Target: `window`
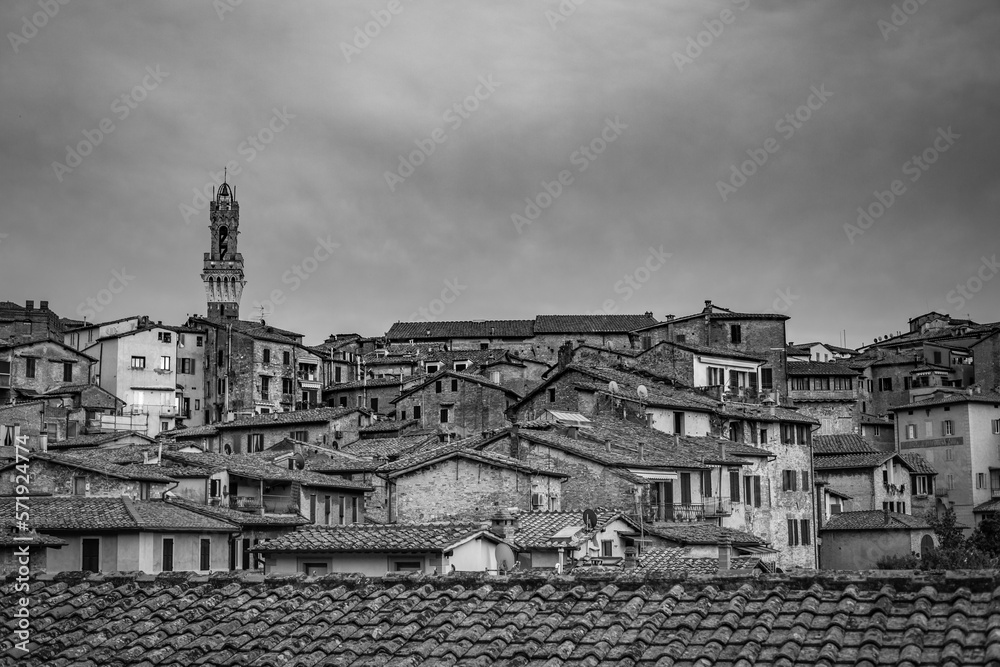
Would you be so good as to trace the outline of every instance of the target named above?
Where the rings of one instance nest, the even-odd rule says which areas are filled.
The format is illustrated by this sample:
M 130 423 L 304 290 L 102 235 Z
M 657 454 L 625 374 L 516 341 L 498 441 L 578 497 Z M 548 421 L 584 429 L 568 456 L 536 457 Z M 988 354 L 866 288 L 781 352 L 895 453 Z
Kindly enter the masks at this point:
M 892 378 L 878 378 L 878 391 L 892 391 Z
M 744 477 L 744 503 L 756 507 L 761 507 L 761 477 L 758 475 L 748 475 Z
M 351 511 L 352 523 L 359 523 L 359 499 L 356 497 L 351 497 Z
M 442 393 L 443 385 L 442 381 L 439 380 L 435 382 L 435 393 Z
M 413 418 L 417 420 L 421 419 L 422 414 L 420 405 L 414 405 L 413 408 Z
M 933 350 L 933 363 L 939 365 L 941 364 L 942 360 L 942 355 L 940 351 L 935 350 L 934 352 Z
M 942 423 L 942 436 L 950 436 L 954 435 L 953 420 L 944 420 Z
M 686 334 L 676 334 L 675 337 L 675 342 L 683 344 L 687 343 L 686 342 Z
M 395 572 L 420 572 L 422 569 L 422 561 L 407 561 L 399 560 L 393 562 L 392 565 Z
M 451 382 L 451 391 L 453 392 L 457 392 L 458 390 L 458 380 L 456 379 L 452 379 Z
M 797 471 L 793 470 L 783 470 L 783 474 L 782 491 L 797 491 Z
M 955 489 L 955 479 L 953 474 L 949 474 L 947 477 L 947 487 L 950 491 Z
M 179 373 L 184 374 L 195 374 L 195 359 L 189 358 L 180 358 L 179 361 L 180 362 Z
M 263 434 L 250 434 L 248 437 L 248 445 L 247 449 L 248 453 L 258 452 L 263 451 Z
M 338 496 L 338 523 L 342 525 L 346 523 L 346 512 L 345 497 L 341 495 L 342 496 Z
M 335 374 L 334 381 L 336 383 L 342 383 L 342 369 L 340 366 L 336 366 L 334 370 L 334 376 Z
M 611 558 L 613 555 L 613 540 L 603 540 L 601 543 L 601 554 L 603 558 Z
M 100 538 L 84 538 L 81 540 L 82 562 L 81 570 L 85 571 L 96 572 L 100 571 Z
M 791 380 L 791 389 L 794 391 L 809 391 L 809 381 L 807 377 L 792 377 Z
M 991 421 L 992 429 L 992 434 L 1000 434 L 1000 419 L 996 419 Z
M 556 401 L 556 389 L 554 388 L 549 388 L 548 391 L 548 402 L 553 403 Z
M 680 473 L 681 495 L 681 504 L 691 504 L 692 500 L 691 485 L 691 474 L 686 472 Z
M 985 473 L 976 473 L 976 489 L 982 489 L 986 488 L 986 477 Z
M 917 495 L 928 495 L 928 480 L 927 476 L 923 475 L 914 476 L 914 489 Z
M 730 491 L 731 501 L 735 503 L 740 502 L 740 495 L 739 472 L 734 470 L 729 471 Z
M 173 340 L 170 332 L 166 332 L 160 331 L 162 332 L 158 332 L 158 339 L 160 342 L 169 343 Z
M 141 356 L 131 356 L 131 369 L 145 369 L 146 365 L 145 357 Z
M 760 429 L 759 442 L 761 444 L 766 444 L 768 439 L 767 433 L 767 429 Z
M 263 351 L 263 363 L 267 364 L 270 363 L 271 357 L 271 352 L 269 348 L 264 348 Z
M 489 343 L 487 342 L 481 342 L 479 345 L 479 349 L 482 350 L 488 350 L 489 348 Z
M 163 538 L 162 545 L 162 571 L 173 571 L 174 567 L 174 542 L 173 538 Z
M 440 413 L 440 423 L 449 423 L 449 408 L 441 408 Z
M 946 461 L 950 461 L 954 460 L 954 456 L 953 449 L 949 448 L 948 447 L 945 451 L 946 456 L 945 457 Z
M 767 390 L 773 389 L 773 369 L 769 368 L 761 368 L 761 388 Z
M 261 376 L 261 388 L 260 397 L 264 400 L 268 400 L 269 396 L 269 390 L 270 378 L 267 376 Z
M 674 428 L 673 433 L 679 435 L 685 435 L 685 416 L 683 412 L 678 412 L 674 411 L 673 414 Z
M 912 378 L 910 377 L 904 377 L 903 380 L 903 389 L 906 390 L 910 390 L 912 387 Z
M 741 325 L 735 324 L 730 325 L 731 343 L 737 344 L 742 342 L 742 338 Z
M 787 519 L 788 545 L 791 546 L 796 546 L 800 544 L 799 525 L 799 521 L 795 519 Z
M 712 386 L 723 385 L 725 382 L 724 368 L 712 367 L 707 367 L 707 385 Z
M 288 351 L 283 351 L 282 356 L 283 354 L 283 364 L 288 366 L 291 362 L 290 352 Z
M 248 538 L 244 538 L 242 542 L 242 569 L 247 570 L 251 569 L 251 555 L 250 551 L 251 545 L 251 540 Z
M 454 370 L 460 372 L 465 371 L 469 365 L 465 362 L 456 362 L 454 365 Z
M 79 496 L 85 496 L 87 488 L 87 482 L 86 478 L 81 476 L 73 477 L 73 494 Z
M 374 412 L 378 412 L 379 401 L 378 397 L 372 397 L 370 400 L 370 409 Z
M 301 442 L 309 442 L 309 435 L 307 430 L 292 430 L 289 437 L 292 439 L 297 440 Z
M 342 397 L 339 397 L 339 406 L 343 408 L 346 408 L 348 404 L 348 397 L 344 396 L 340 396 Z
M 200 541 L 200 570 L 211 570 L 211 540 L 207 538 L 202 538 Z
M 139 498 L 142 500 L 150 500 L 151 483 L 149 482 L 139 482 Z
M 810 475 L 809 471 L 803 470 L 801 474 L 802 481 L 801 490 L 805 491 L 809 491 L 809 475 Z
M 312 562 L 303 563 L 303 572 L 308 576 L 323 576 L 328 574 L 329 568 L 328 563 Z
M 26 378 L 36 378 L 36 359 L 32 358 L 26 358 Z
M 290 394 L 294 391 L 292 379 L 288 378 L 282 378 L 282 394 Z
M 428 374 L 432 374 L 438 372 L 440 365 L 438 364 L 427 364 L 426 367 L 426 371 Z
M 800 522 L 800 527 L 801 545 L 810 545 L 810 521 L 807 519 L 801 519 Z
M 830 390 L 830 376 L 823 376 L 821 377 L 813 377 L 813 390 L 824 391 Z
M 210 479 L 210 498 L 217 498 L 221 497 L 221 479 Z
M 712 497 L 713 493 L 711 469 L 703 472 L 702 479 L 702 488 L 704 497 Z
M 199 347 L 203 347 L 203 340 L 202 336 L 197 336 L 196 339 L 196 346 Z
M 160 364 L 159 369 L 165 371 L 171 371 L 171 356 L 161 356 Z
M 906 439 L 916 439 L 917 436 L 916 431 L 916 424 L 906 424 Z

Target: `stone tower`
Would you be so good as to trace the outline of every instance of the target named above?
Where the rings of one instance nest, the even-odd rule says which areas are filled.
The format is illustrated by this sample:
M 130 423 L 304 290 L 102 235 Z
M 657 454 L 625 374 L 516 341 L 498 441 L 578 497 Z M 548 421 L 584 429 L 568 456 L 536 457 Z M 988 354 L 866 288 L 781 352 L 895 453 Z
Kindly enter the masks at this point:
M 206 288 L 207 304 L 207 318 L 212 319 L 238 319 L 240 298 L 245 284 L 242 255 L 238 251 L 239 217 L 239 206 L 230 187 L 225 181 L 219 188 L 215 198 L 210 204 L 211 251 L 204 254 L 204 268 L 201 276 Z

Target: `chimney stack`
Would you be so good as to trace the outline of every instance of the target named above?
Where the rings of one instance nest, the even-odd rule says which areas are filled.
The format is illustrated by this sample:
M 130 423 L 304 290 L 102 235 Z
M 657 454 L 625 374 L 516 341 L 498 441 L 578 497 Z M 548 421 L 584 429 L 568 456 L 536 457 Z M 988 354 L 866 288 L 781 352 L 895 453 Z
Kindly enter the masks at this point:
M 678 433 L 674 433 L 674 443 L 675 447 L 679 447 L 679 435 Z
M 504 509 L 500 509 L 491 517 L 491 532 L 505 539 L 513 539 L 514 536 L 519 526 L 517 516 Z
M 889 525 L 890 523 L 890 514 L 888 508 L 884 509 L 884 521 L 885 525 Z
M 41 301 L 40 302 L 40 309 L 43 310 L 48 310 L 49 304 L 47 300 L 43 300 Z
M 705 309 L 704 309 L 706 312 L 711 311 L 712 307 L 712 301 L 710 300 L 705 300 Z
M 644 461 L 644 443 L 639 441 L 638 446 L 638 456 L 640 461 Z
M 572 341 L 567 340 L 562 344 L 558 350 L 558 356 L 557 361 L 558 369 L 561 370 L 571 363 L 573 358 L 573 346 Z
M 718 545 L 718 567 L 719 571 L 727 571 L 731 569 L 731 561 L 732 555 L 731 538 L 725 535 L 720 538 Z
M 637 567 L 636 550 L 636 546 L 625 546 L 623 565 L 624 569 L 633 569 Z
M 33 310 L 34 308 L 34 301 L 32 300 L 27 300 L 25 303 L 25 309 L 29 311 Z

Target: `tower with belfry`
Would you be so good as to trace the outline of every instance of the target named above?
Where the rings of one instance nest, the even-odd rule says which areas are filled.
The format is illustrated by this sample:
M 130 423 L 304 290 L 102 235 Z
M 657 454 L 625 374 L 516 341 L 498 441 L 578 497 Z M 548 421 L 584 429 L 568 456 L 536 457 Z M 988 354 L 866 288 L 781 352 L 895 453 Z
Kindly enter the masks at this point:
M 204 265 L 201 277 L 205 285 L 207 301 L 207 318 L 214 320 L 239 319 L 239 308 L 242 291 L 245 284 L 243 256 L 238 252 L 239 220 L 239 206 L 232 188 L 224 180 L 210 204 L 210 217 L 211 251 L 204 253 Z

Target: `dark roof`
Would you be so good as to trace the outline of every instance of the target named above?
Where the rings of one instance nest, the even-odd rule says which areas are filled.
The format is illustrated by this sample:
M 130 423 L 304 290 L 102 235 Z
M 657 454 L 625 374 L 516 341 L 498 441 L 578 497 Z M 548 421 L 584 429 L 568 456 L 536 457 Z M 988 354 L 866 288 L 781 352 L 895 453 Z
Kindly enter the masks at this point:
M 887 417 L 879 417 L 879 416 L 866 413 L 862 413 L 860 417 L 860 423 L 865 425 L 889 426 L 894 427 L 895 422 Z
M 611 315 L 538 315 L 534 321 L 534 334 L 589 333 L 627 333 L 638 329 L 657 324 L 657 320 L 649 315 L 609 314 Z
M 764 540 L 750 533 L 705 522 L 687 523 L 655 522 L 643 524 L 646 532 L 683 545 L 696 544 L 718 545 L 723 538 L 727 538 L 735 545 L 759 545 L 764 544 Z
M 176 480 L 164 473 L 162 468 L 158 466 L 138 464 L 120 465 L 93 457 L 78 456 L 71 453 L 35 452 L 31 456 L 31 460 L 45 461 L 55 465 L 61 465 L 73 469 L 94 472 L 105 476 L 128 480 L 170 483 Z M 10 462 L 0 470 L 15 465 L 14 461 Z
M 390 402 L 394 404 L 428 386 L 432 383 L 441 380 L 446 377 L 453 378 L 475 383 L 487 388 L 500 391 L 516 399 L 520 399 L 521 395 L 512 389 L 492 382 L 481 376 L 445 369 L 435 374 L 427 376 L 391 400 Z
M 30 517 L 29 523 L 31 527 L 44 532 L 59 531 L 145 530 L 150 531 L 214 531 L 235 532 L 237 528 L 234 524 L 192 512 L 180 506 L 161 500 L 132 500 L 126 497 L 58 496 L 34 496 L 29 499 Z M 13 525 L 15 497 L 0 497 L 0 522 L 6 525 Z
M 44 333 L 37 336 L 33 336 L 29 338 L 6 342 L 0 341 L 0 350 L 10 350 L 42 343 L 50 343 L 62 348 L 76 356 L 82 357 L 93 362 L 97 362 L 99 360 L 91 355 L 78 350 L 70 346 L 59 340 L 51 338 L 49 333 Z
M 401 421 L 387 420 L 380 420 L 359 429 L 359 433 L 383 433 L 396 432 L 414 426 L 420 422 L 415 419 Z
M 401 322 L 392 325 L 385 337 L 391 340 L 408 340 L 464 338 L 531 338 L 534 334 L 534 320 L 484 320 L 478 321 Z
M 832 516 L 829 521 L 820 528 L 820 532 L 827 531 L 882 530 L 900 530 L 931 529 L 930 525 L 922 519 L 910 515 L 877 510 L 845 512 Z
M 211 320 L 193 316 L 190 320 L 201 326 L 211 326 L 215 328 L 224 330 L 231 325 L 233 331 L 257 339 L 291 345 L 299 345 L 297 341 L 302 338 L 302 334 L 281 329 L 273 326 L 251 321 L 239 320 Z
M 752 354 L 724 348 L 700 345 L 695 343 L 681 343 L 673 341 L 661 341 L 648 349 L 639 353 L 636 358 L 642 363 L 642 357 L 661 346 L 669 346 L 684 350 L 693 353 L 703 355 L 736 359 L 750 361 L 763 362 L 767 361 L 766 357 L 759 354 Z
M 519 548 L 528 550 L 551 549 L 577 544 L 591 534 L 586 532 L 583 516 L 583 511 L 536 511 L 517 514 L 518 527 L 513 537 Z M 616 519 L 627 520 L 619 510 L 597 510 L 597 528 L 602 529 Z M 571 527 L 579 527 L 575 539 L 552 539 L 558 532 Z
M 122 573 L 41 575 L 32 580 L 30 652 L 17 662 L 26 666 L 116 665 L 122 667 L 154 664 L 172 667 L 206 664 L 228 667 L 239 665 L 522 665 L 527 667 L 672 665 L 676 667 L 932 667 L 985 667 L 996 664 L 995 591 L 1000 585 L 1000 574 L 994 571 L 917 573 L 910 571 L 829 572 L 809 570 L 787 574 L 742 573 L 692 576 L 595 573 L 557 577 L 536 570 L 497 578 L 483 573 L 458 573 L 445 576 L 393 575 L 377 579 L 341 574 L 318 577 L 223 572 L 209 576 L 172 572 L 154 576 Z M 0 596 L 2 607 L 12 610 L 24 594 L 8 578 Z
M 737 312 L 712 304 L 711 307 L 690 315 L 677 317 L 659 322 L 660 323 L 644 328 L 647 329 L 665 326 L 673 322 L 680 322 L 700 318 L 704 318 L 707 314 L 712 320 L 754 319 L 789 320 L 790 316 L 771 313 L 747 313 Z
M 231 422 L 215 424 L 216 429 L 233 429 L 253 427 L 262 427 L 291 424 L 330 422 L 357 411 L 370 414 L 366 408 L 350 407 L 346 408 L 336 407 L 322 407 L 313 409 L 262 414 L 235 420 Z
M 489 451 L 480 451 L 475 448 L 485 444 L 486 440 L 480 437 L 472 437 L 432 447 L 422 448 L 401 456 L 393 462 L 383 465 L 380 470 L 396 476 L 446 460 L 458 457 L 489 465 L 536 474 L 561 477 L 569 477 L 566 473 L 535 467 L 515 458 Z
M 308 526 L 259 544 L 254 550 L 265 553 L 286 552 L 369 552 L 441 551 L 482 533 L 490 534 L 479 524 L 468 523 L 439 522 L 415 524 L 352 524 L 341 526 Z M 490 535 L 494 541 L 502 541 L 498 537 Z
M 900 456 L 908 463 L 915 473 L 923 475 L 933 475 L 938 473 L 921 454 L 914 452 L 902 452 Z
M 1000 498 L 989 500 L 974 507 L 973 512 L 976 513 L 991 513 L 1000 512 Z
M 814 454 L 869 453 L 880 451 L 870 442 L 859 435 L 853 434 L 835 434 L 831 435 L 813 435 L 813 448 Z
M 691 556 L 688 549 L 677 547 L 645 548 L 638 559 L 637 568 L 638 572 L 651 572 L 649 571 L 676 573 L 707 574 L 715 574 L 719 569 L 719 562 L 717 558 L 702 557 L 696 558 Z
M 207 424 L 199 426 L 173 429 L 168 431 L 161 431 L 159 435 L 166 438 L 181 439 L 198 438 L 214 436 L 218 434 L 218 429 L 216 424 Z
M 821 362 L 813 361 L 805 362 L 789 361 L 787 364 L 787 375 L 792 376 L 856 376 L 860 373 L 855 369 L 845 364 L 833 362 Z
M 352 390 L 363 388 L 371 388 L 399 386 L 411 378 L 408 376 L 401 380 L 399 377 L 392 377 L 370 378 L 348 382 L 327 384 L 324 388 L 324 392 L 334 392 Z
M 231 474 L 247 478 L 268 481 L 296 482 L 309 486 L 315 486 L 365 490 L 371 490 L 370 485 L 364 483 L 306 470 L 290 470 L 285 466 L 276 465 L 266 458 L 249 454 L 236 454 L 164 452 L 164 458 L 200 468 L 209 469 L 226 469 Z
M 342 447 L 341 451 L 360 457 L 394 458 L 411 451 L 430 441 L 438 442 L 437 432 L 424 431 L 419 433 L 409 433 L 397 437 L 383 438 L 363 439 Z
M 280 527 L 291 527 L 309 524 L 309 520 L 298 514 L 282 514 L 250 512 L 241 511 L 220 506 L 205 505 L 177 497 L 169 499 L 169 503 L 176 505 L 190 511 L 232 523 L 244 527 L 259 527 L 263 526 Z
M 41 546 L 57 548 L 68 545 L 68 542 L 58 537 L 29 531 L 27 532 L 19 532 L 10 527 L 6 527 L 0 530 L 0 547 L 37 547 Z
M 815 418 L 784 406 L 768 406 L 760 404 L 737 402 L 724 402 L 718 404 L 717 414 L 724 417 L 771 423 L 788 422 L 815 425 L 819 425 L 819 421 Z
M 874 451 L 863 453 L 839 453 L 814 456 L 814 470 L 852 469 L 861 468 L 874 468 L 883 464 L 897 455 L 893 452 Z

